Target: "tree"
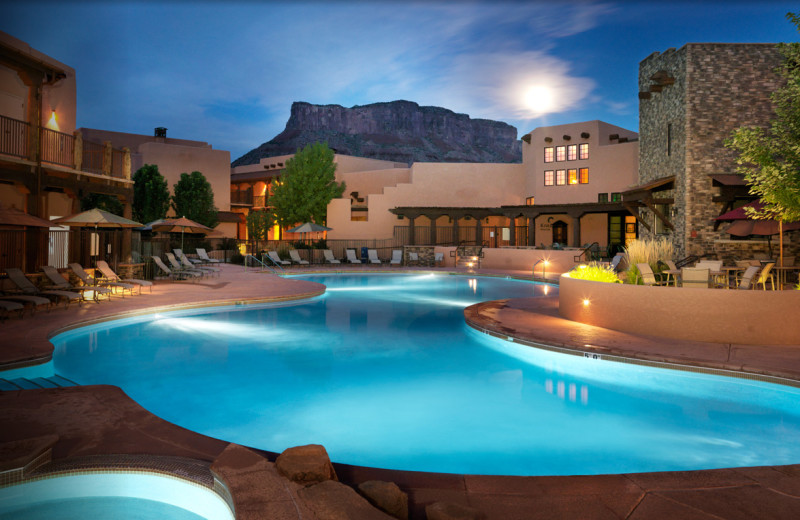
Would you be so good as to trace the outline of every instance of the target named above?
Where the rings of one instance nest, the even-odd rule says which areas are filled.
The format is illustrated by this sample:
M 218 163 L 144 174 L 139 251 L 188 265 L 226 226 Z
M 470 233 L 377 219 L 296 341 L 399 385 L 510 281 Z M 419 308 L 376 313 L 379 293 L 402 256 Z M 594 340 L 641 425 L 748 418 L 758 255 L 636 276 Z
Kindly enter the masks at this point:
M 135 182 L 132 209 L 133 219 L 139 222 L 148 223 L 165 217 L 170 206 L 170 196 L 166 179 L 161 175 L 156 165 L 146 164 L 134 173 L 133 178 Z
M 269 230 L 274 224 L 274 217 L 270 212 L 263 210 L 257 210 L 255 211 L 250 211 L 246 217 L 246 225 L 248 236 L 248 238 L 254 242 L 253 253 L 255 255 L 258 251 L 258 242 L 267 238 Z
M 313 222 L 324 225 L 327 217 L 327 206 L 333 198 L 341 197 L 345 189 L 345 184 L 335 182 L 335 167 L 333 152 L 326 143 L 313 143 L 298 151 L 293 158 L 286 161 L 286 167 L 278 182 L 274 186 L 270 202 L 275 211 L 277 221 L 283 228 L 302 222 Z
M 105 194 L 93 193 L 89 193 L 80 200 L 80 205 L 81 211 L 84 211 L 96 208 L 112 213 L 119 216 L 124 216 L 124 205 L 116 196 Z
M 784 85 L 773 93 L 771 97 L 774 106 L 775 116 L 768 129 L 750 126 L 738 128 L 725 145 L 739 153 L 736 161 L 739 166 L 738 170 L 750 186 L 750 193 L 758 196 L 765 204 L 763 211 L 747 210 L 749 215 L 757 219 L 773 219 L 784 222 L 800 221 L 800 43 L 779 43 L 779 48 L 784 61 L 776 71 L 785 81 Z M 800 31 L 800 17 L 792 12 L 785 15 Z
M 200 171 L 194 171 L 190 174 L 182 173 L 179 182 L 173 185 L 172 206 L 178 217 L 182 216 L 211 228 L 215 227 L 218 223 L 217 210 L 214 204 L 213 188 Z

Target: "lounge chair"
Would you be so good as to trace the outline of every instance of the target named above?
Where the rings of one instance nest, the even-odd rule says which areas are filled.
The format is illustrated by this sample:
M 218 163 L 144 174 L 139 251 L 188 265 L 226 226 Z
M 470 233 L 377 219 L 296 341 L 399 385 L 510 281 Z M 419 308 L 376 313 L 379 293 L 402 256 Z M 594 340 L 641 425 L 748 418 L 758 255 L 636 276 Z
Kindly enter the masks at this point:
M 377 250 L 372 249 L 368 249 L 368 259 L 370 263 L 375 264 L 380 264 L 383 262 L 378 258 L 377 254 Z
M 361 264 L 361 260 L 357 258 L 355 254 L 355 250 L 351 249 L 346 249 L 346 253 L 347 259 L 348 262 L 354 264 Z
M 184 256 L 182 249 L 178 248 L 174 248 L 173 251 L 175 257 L 179 259 L 183 256 Z M 199 259 L 196 259 L 192 258 L 191 260 L 190 258 L 190 263 L 194 264 L 198 264 L 203 262 Z
M 69 263 L 70 268 L 86 286 L 98 286 L 110 288 L 113 291 L 118 288 L 123 298 L 124 296 L 124 291 L 126 290 L 133 294 L 133 290 L 135 285 L 127 283 L 101 280 L 89 276 L 80 264 L 76 263 Z
M 81 294 L 77 292 L 66 291 L 62 290 L 41 290 L 26 277 L 22 270 L 15 268 L 7 268 L 5 271 L 10 281 L 17 287 L 17 291 L 22 295 L 31 296 L 39 296 L 53 299 L 55 301 L 61 300 L 65 301 L 65 309 L 71 302 L 76 301 L 80 305 L 83 299 Z
M 419 254 L 416 252 L 409 252 L 408 257 L 408 265 L 413 265 L 411 264 L 418 265 L 419 263 Z
M 325 259 L 326 262 L 332 264 L 339 264 L 342 262 L 333 256 L 333 252 L 329 249 L 325 249 L 324 251 L 323 249 L 323 255 Z
M 5 295 L 0 297 L 0 301 L 10 302 L 19 304 L 25 307 L 30 307 L 31 311 L 31 315 L 35 314 L 36 309 L 41 306 L 45 306 L 49 312 L 49 310 L 52 304 L 51 300 L 47 298 L 39 296 L 19 295 Z
M 7 318 L 11 312 L 19 312 L 19 317 L 22 318 L 24 311 L 24 305 L 13 301 L 5 300 L 0 299 L 0 308 L 3 312 L 3 318 Z
M 657 280 L 654 273 L 652 269 L 648 263 L 638 263 L 636 265 L 640 273 L 640 275 L 643 281 L 644 285 L 654 286 L 658 286 L 665 285 L 665 282 Z
M 98 303 L 100 295 L 106 295 L 110 298 L 112 290 L 108 288 L 96 286 L 75 286 L 69 283 L 58 271 L 55 267 L 49 266 L 42 266 L 41 269 L 50 281 L 51 285 L 56 289 L 76 292 L 80 292 L 84 301 L 86 301 L 85 293 L 88 291 L 92 293 L 93 300 Z
M 438 252 L 434 254 L 434 265 L 439 266 L 443 265 L 444 261 L 444 253 L 442 252 Z
M 278 255 L 277 251 L 271 250 L 267 252 L 267 257 L 276 265 L 280 266 L 287 265 L 291 265 L 291 261 L 282 260 Z
M 681 287 L 688 288 L 708 288 L 712 287 L 711 274 L 711 270 L 707 267 L 683 267 L 681 270 Z
M 176 279 L 180 279 L 195 278 L 202 276 L 202 273 L 194 271 L 175 270 L 175 272 L 171 269 L 164 263 L 160 257 L 156 256 L 152 256 L 153 261 L 158 268 L 172 280 Z
M 179 258 L 181 267 L 187 270 L 198 270 L 204 272 L 210 276 L 216 273 L 219 277 L 220 269 L 214 267 L 201 265 L 197 265 L 193 264 L 186 256 L 187 255 L 183 255 Z
M 196 252 L 200 260 L 206 263 L 216 264 L 217 263 L 222 263 L 221 260 L 209 257 L 208 254 L 204 248 L 196 248 Z
M 149 287 L 150 292 L 152 292 L 152 282 L 147 280 L 137 279 L 121 279 L 110 267 L 105 261 L 99 260 L 97 262 L 97 267 L 102 274 L 104 279 L 109 281 L 127 283 L 137 286 L 140 294 L 142 287 Z
M 299 254 L 297 250 L 289 250 L 289 255 L 292 263 L 294 263 L 300 265 L 309 265 L 309 262 L 300 258 Z
M 392 252 L 392 256 L 390 261 L 390 265 L 401 265 L 402 261 L 402 250 L 393 250 Z
M 176 258 L 173 253 L 166 252 L 165 255 L 170 266 L 172 270 L 179 272 L 186 273 L 190 273 L 194 276 L 199 277 L 205 276 L 211 274 L 207 271 L 203 271 L 198 269 L 193 266 L 190 268 L 181 264 Z
M 757 289 L 760 284 L 763 290 L 766 290 L 766 282 L 769 281 L 773 290 L 777 289 L 773 273 L 771 271 L 774 265 L 775 265 L 773 261 L 764 265 L 759 272 L 758 277 L 753 286 Z

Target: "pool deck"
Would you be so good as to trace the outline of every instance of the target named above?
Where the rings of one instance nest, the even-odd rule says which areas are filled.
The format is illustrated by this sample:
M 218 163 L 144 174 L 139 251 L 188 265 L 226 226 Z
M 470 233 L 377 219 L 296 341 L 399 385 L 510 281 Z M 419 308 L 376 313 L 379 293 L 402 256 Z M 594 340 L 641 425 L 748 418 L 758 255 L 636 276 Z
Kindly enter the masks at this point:
M 800 518 L 800 465 L 694 471 L 566 477 L 496 477 L 391 471 L 338 464 L 335 469 L 341 481 L 353 485 L 372 479 L 393 481 L 409 494 L 411 519 L 425 519 L 424 505 L 445 500 L 482 510 L 488 520 L 501 519 L 705 519 Z M 183 429 L 151 415 L 114 386 L 86 386 L 57 389 L 0 392 L 0 461 L 14 457 L 1 449 L 9 443 L 57 434 L 52 457 L 57 461 L 90 456 L 140 455 L 158 457 L 184 457 L 205 461 L 229 483 L 240 518 L 306 519 L 319 517 L 298 499 L 297 486 L 288 486 L 274 473 L 274 454 L 260 453 Z M 758 346 L 677 341 L 623 333 L 572 322 L 559 317 L 557 297 L 486 302 L 466 309 L 465 316 L 470 325 L 495 334 L 566 349 L 644 360 L 737 371 L 800 381 L 800 346 Z M 205 305 L 309 297 L 325 290 L 317 283 L 280 278 L 226 264 L 220 276 L 193 283 L 157 282 L 150 293 L 53 311 L 0 322 L 0 368 L 50 357 L 52 346 L 48 340 L 55 332 L 80 323 L 101 321 L 116 316 Z M 397 272 L 395 267 L 362 267 L 365 271 Z M 483 270 L 477 274 L 529 275 L 524 273 Z M 355 271 L 357 266 L 343 266 L 337 270 Z

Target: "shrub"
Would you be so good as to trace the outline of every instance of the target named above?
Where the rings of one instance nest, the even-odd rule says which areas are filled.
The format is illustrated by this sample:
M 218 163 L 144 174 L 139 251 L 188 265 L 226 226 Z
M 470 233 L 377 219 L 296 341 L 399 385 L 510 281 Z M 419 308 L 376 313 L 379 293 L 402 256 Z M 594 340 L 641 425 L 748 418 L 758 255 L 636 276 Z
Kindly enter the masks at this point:
M 586 280 L 613 283 L 623 283 L 614 271 L 613 267 L 592 262 L 586 265 L 582 265 L 577 267 L 570 272 L 571 278 Z
M 635 284 L 639 278 L 639 271 L 635 264 L 639 263 L 645 263 L 649 264 L 655 274 L 659 274 L 664 268 L 658 262 L 665 260 L 672 260 L 674 256 L 674 247 L 671 241 L 664 237 L 661 237 L 654 240 L 632 240 L 626 245 L 625 250 L 627 256 L 628 268 L 626 275 L 627 283 Z
M 230 263 L 241 265 L 244 263 L 244 256 L 242 255 L 237 251 L 235 252 L 234 252 L 230 258 Z

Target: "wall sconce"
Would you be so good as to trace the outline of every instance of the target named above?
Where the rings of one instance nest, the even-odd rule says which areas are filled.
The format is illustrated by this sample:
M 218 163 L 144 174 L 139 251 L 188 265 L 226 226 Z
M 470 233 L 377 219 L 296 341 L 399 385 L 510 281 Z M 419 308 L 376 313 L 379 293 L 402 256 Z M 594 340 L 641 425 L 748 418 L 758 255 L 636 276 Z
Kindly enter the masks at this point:
M 51 116 L 46 125 L 47 128 L 58 131 L 59 130 L 59 126 L 57 120 L 56 112 L 55 110 L 51 110 Z

